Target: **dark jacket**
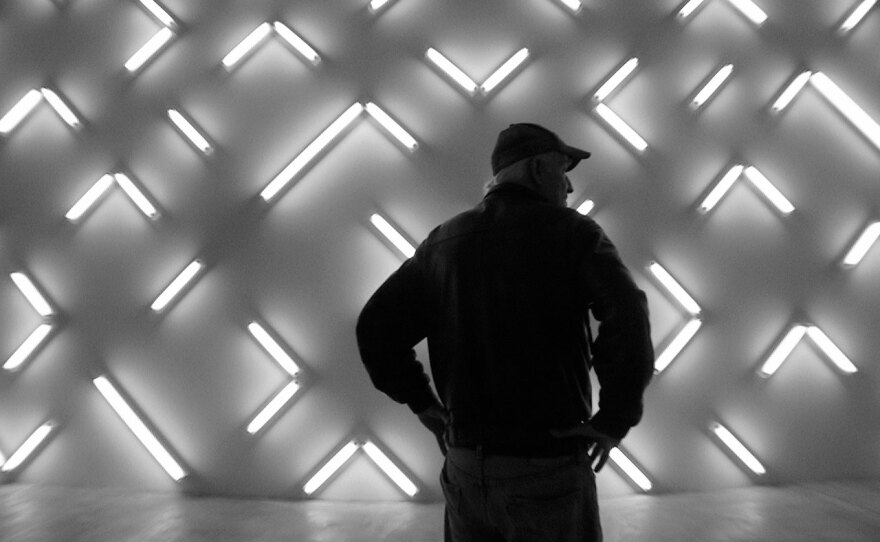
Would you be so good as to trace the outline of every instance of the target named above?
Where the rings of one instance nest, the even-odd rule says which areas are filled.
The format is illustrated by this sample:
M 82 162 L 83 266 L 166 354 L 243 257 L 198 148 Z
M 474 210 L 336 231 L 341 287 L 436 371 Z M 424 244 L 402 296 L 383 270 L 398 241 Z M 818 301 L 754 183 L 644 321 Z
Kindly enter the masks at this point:
M 642 418 L 642 394 L 653 373 L 653 354 L 645 294 L 636 286 L 614 247 L 597 223 L 573 210 L 550 204 L 526 187 L 504 183 L 492 189 L 480 204 L 435 228 L 417 250 L 371 297 L 358 319 L 357 336 L 361 356 L 375 387 L 419 413 L 436 401 L 421 363 L 412 348 L 427 336 L 433 383 L 451 418 L 448 434 L 452 445 L 477 445 L 518 454 L 551 452 L 557 442 L 548 431 L 590 420 L 596 429 L 619 439 Z M 589 370 L 594 367 L 600 386 L 599 411 L 592 416 Z M 587 330 L 589 310 L 599 325 L 591 359 Z

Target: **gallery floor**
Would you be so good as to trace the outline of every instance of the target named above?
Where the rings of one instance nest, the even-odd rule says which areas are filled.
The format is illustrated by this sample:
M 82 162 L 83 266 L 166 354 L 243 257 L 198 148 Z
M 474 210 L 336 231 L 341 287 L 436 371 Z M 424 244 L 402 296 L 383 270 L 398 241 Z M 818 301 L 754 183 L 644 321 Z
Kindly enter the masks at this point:
M 138 541 L 184 542 L 281 541 L 310 542 L 432 542 L 442 540 L 442 504 L 299 501 L 293 502 L 184 497 L 170 494 L 9 484 L 0 486 L 0 539 L 4 542 L 115 542 Z M 706 493 L 626 496 L 604 499 L 601 504 L 606 540 L 633 542 L 794 541 L 875 542 L 880 540 L 880 480 L 829 482 L 783 487 L 755 487 Z

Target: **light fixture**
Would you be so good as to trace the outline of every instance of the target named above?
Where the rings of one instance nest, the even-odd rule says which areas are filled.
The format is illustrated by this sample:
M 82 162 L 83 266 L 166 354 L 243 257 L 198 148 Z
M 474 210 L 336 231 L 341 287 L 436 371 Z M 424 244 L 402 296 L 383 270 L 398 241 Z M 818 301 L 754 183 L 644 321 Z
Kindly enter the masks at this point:
M 746 177 L 782 214 L 787 215 L 796 210 L 790 202 L 758 169 L 753 166 L 747 166 L 744 171 Z
M 415 253 L 415 247 L 395 228 L 383 217 L 377 213 L 370 215 L 370 221 L 389 242 L 398 249 L 405 258 L 411 258 Z
M 50 324 L 40 324 L 11 355 L 3 365 L 3 369 L 9 371 L 13 371 L 19 368 L 23 363 L 29 359 L 45 340 L 53 329 Z
M 119 172 L 113 175 L 117 183 L 126 194 L 145 216 L 151 219 L 157 218 L 159 214 L 156 208 L 138 188 L 127 174 Z
M 54 310 L 27 275 L 21 272 L 14 272 L 9 275 L 13 281 L 37 313 L 45 319 L 54 315 Z
M 871 224 L 864 230 L 844 257 L 843 264 L 846 267 L 853 267 L 859 264 L 864 258 L 869 250 L 877 241 L 880 236 L 880 221 Z
M 453 63 L 443 55 L 433 48 L 429 48 L 426 53 L 426 58 L 442 71 L 448 76 L 470 95 L 474 95 L 478 87 L 476 83 Z
M 690 104 L 693 109 L 699 109 L 718 92 L 721 87 L 730 77 L 733 71 L 733 64 L 726 64 L 719 69 L 697 93 Z
M 494 72 L 488 77 L 480 87 L 482 93 L 488 95 L 515 71 L 529 56 L 529 50 L 526 48 L 522 48 L 506 61 Z
M 616 114 L 607 106 L 603 103 L 598 103 L 595 108 L 596 113 L 627 142 L 638 152 L 644 152 L 648 146 L 647 142 Z
M 780 112 L 786 108 L 802 90 L 809 81 L 812 74 L 812 71 L 804 71 L 795 77 L 783 91 L 771 106 L 770 111 L 775 114 Z
M 371 0 L 369 3 L 369 9 L 374 13 L 378 12 L 389 4 L 390 4 L 392 0 Z
M 878 149 L 880 149 L 880 126 L 854 101 L 835 84 L 828 76 L 821 72 L 814 72 L 810 79 L 811 84 L 847 119 Z
M 345 111 L 278 174 L 272 180 L 262 191 L 260 195 L 266 202 L 270 201 L 304 168 L 362 113 L 364 106 L 357 101 Z
M 160 23 L 164 26 L 173 28 L 177 27 L 177 23 L 167 10 L 166 10 L 154 0 L 138 0 L 141 5 Z
M 690 342 L 702 325 L 701 319 L 697 318 L 691 319 L 673 339 L 660 355 L 658 355 L 655 361 L 654 368 L 655 372 L 659 374 L 667 368 L 675 358 L 679 355 L 686 345 Z
M 728 192 L 742 173 L 744 169 L 743 165 L 738 164 L 731 167 L 719 181 L 700 204 L 699 209 L 702 213 L 706 213 L 713 209 L 724 195 Z
M 222 63 L 228 71 L 233 69 L 241 59 L 255 48 L 267 38 L 272 33 L 272 25 L 268 22 L 263 22 L 239 43 L 222 59 Z
M 618 466 L 630 480 L 644 492 L 648 492 L 653 488 L 653 484 L 643 472 L 617 447 L 610 450 L 609 457 L 612 462 Z
M 265 329 L 265 328 L 255 321 L 248 324 L 248 330 L 255 339 L 278 364 L 291 376 L 296 376 L 299 371 L 299 367 L 291 357 Z
M 762 25 L 768 18 L 765 12 L 751 0 L 727 0 L 748 19 L 758 26 Z
M 838 29 L 838 32 L 842 35 L 847 34 L 861 22 L 867 14 L 874 6 L 878 0 L 862 0 L 850 13 L 842 23 Z
M 28 116 L 35 107 L 39 104 L 43 97 L 40 91 L 36 89 L 30 89 L 0 120 L 0 134 L 8 134 L 19 125 L 24 118 Z
M 317 52 L 306 42 L 286 25 L 276 20 L 273 25 L 277 35 L 279 36 L 298 53 L 308 60 L 311 64 L 316 65 L 320 64 L 321 59 Z
M 696 302 L 672 276 L 663 266 L 656 262 L 651 262 L 648 267 L 651 272 L 658 280 L 672 297 L 687 311 L 692 315 L 697 316 L 701 313 L 701 308 Z
M 103 195 L 112 187 L 115 180 L 112 174 L 105 174 L 77 201 L 65 215 L 68 220 L 74 222 L 80 219 L 95 203 Z
M 597 102 L 602 102 L 607 98 L 629 78 L 638 66 L 639 62 L 638 58 L 634 57 L 628 60 L 605 81 L 593 95 L 593 99 Z
M 574 13 L 578 13 L 582 6 L 581 0 L 557 0 L 562 4 Z
M 806 326 L 798 324 L 793 326 L 771 353 L 759 369 L 759 374 L 763 376 L 768 377 L 774 374 L 788 357 L 806 333 Z
M 418 488 L 374 443 L 370 441 L 366 441 L 362 446 L 365 453 L 403 492 L 412 497 L 418 492 Z
M 299 384 L 295 381 L 291 381 L 280 390 L 270 401 L 253 419 L 248 425 L 246 429 L 248 433 L 255 434 L 261 430 L 290 400 L 299 389 Z
M 809 325 L 806 330 L 807 335 L 839 370 L 846 374 L 852 374 L 857 372 L 857 368 L 845 354 L 830 339 L 821 329 L 814 325 Z
M 78 129 L 81 125 L 81 121 L 72 110 L 68 104 L 54 91 L 46 87 L 43 87 L 40 92 L 49 104 L 63 120 L 67 124 L 74 129 Z
M 185 267 L 161 293 L 151 305 L 150 308 L 157 313 L 162 312 L 199 273 L 204 268 L 204 264 L 200 260 L 196 259 Z
M 368 102 L 365 107 L 368 114 L 372 117 L 399 142 L 405 147 L 411 151 L 417 149 L 418 145 L 417 141 L 382 109 L 372 102 Z
M 194 146 L 203 153 L 207 155 L 212 153 L 213 149 L 210 143 L 192 123 L 192 122 L 177 110 L 172 108 L 167 111 L 170 120 L 190 142 Z
M 746 448 L 744 444 L 731 433 L 729 429 L 717 422 L 711 422 L 710 429 L 727 448 L 748 468 L 756 475 L 763 475 L 767 471 L 757 458 Z
M 350 441 L 319 469 L 304 485 L 303 490 L 306 495 L 311 495 L 326 483 L 329 478 L 339 470 L 345 463 L 349 461 L 354 454 L 358 449 L 358 445 L 354 440 Z
M 148 62 L 166 45 L 174 38 L 174 31 L 168 27 L 163 27 L 126 61 L 124 68 L 132 73 L 137 72 Z
M 99 376 L 92 381 L 105 399 L 147 450 L 157 461 L 173 480 L 178 481 L 188 475 L 180 465 L 147 427 L 106 376 Z
M 7 473 L 14 471 L 27 461 L 32 455 L 46 440 L 56 427 L 54 423 L 50 421 L 45 423 L 40 426 L 30 435 L 26 439 L 18 449 L 4 462 L 1 457 L 2 466 L 0 466 L 0 471 Z
M 706 0 L 688 0 L 681 8 L 677 13 L 677 17 L 681 19 L 686 19 L 692 15 L 704 2 Z
M 595 203 L 589 199 L 585 199 L 575 210 L 582 215 L 586 216 L 595 208 Z

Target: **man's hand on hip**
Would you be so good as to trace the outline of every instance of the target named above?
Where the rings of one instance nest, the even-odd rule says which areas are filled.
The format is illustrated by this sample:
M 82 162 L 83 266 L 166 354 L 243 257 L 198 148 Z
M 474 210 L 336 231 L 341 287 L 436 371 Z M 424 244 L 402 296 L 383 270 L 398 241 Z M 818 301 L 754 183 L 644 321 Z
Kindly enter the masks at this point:
M 421 412 L 417 413 L 420 422 L 434 434 L 443 455 L 445 456 L 447 452 L 446 442 L 444 437 L 447 426 L 449 422 L 449 416 L 447 411 L 439 403 L 435 403 Z
M 597 430 L 587 423 L 563 429 L 557 429 L 551 430 L 551 434 L 557 438 L 580 437 L 591 443 L 589 451 L 590 463 L 594 471 L 598 472 L 602 469 L 606 462 L 612 449 L 619 445 L 620 440 L 607 435 Z

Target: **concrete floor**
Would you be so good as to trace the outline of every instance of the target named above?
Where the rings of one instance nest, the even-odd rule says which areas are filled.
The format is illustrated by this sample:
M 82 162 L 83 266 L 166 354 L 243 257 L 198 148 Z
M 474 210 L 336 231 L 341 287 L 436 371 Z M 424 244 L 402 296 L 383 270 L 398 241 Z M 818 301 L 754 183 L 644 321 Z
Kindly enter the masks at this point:
M 310 501 L 290 502 L 181 497 L 176 495 L 12 484 L 0 486 L 0 539 L 4 542 L 115 542 L 138 541 L 185 542 L 280 541 L 313 542 L 433 542 L 442 540 L 442 504 L 335 502 Z M 756 487 L 697 494 L 644 495 L 610 498 L 601 502 L 606 541 L 648 542 L 779 541 L 880 541 L 880 481 L 815 483 L 782 488 Z

